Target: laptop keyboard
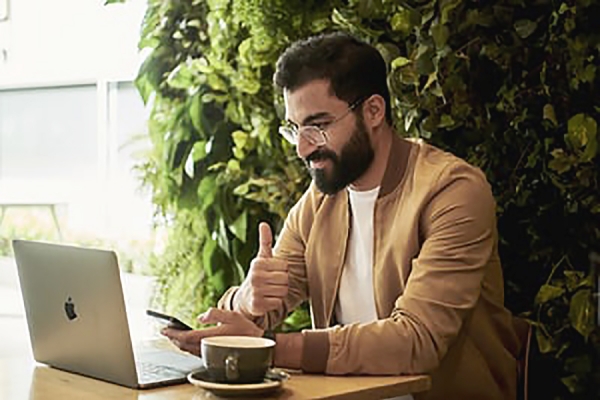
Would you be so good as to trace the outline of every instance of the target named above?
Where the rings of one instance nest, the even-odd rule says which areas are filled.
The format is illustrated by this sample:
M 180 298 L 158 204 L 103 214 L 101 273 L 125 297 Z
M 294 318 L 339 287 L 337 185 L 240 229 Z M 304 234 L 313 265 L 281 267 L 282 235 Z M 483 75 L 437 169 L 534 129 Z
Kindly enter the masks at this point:
M 154 383 L 180 380 L 185 381 L 189 372 L 196 370 L 202 367 L 202 362 L 201 358 L 187 354 L 171 350 L 167 350 L 148 345 L 148 343 L 142 343 L 142 345 L 136 347 L 135 355 L 138 380 L 140 384 Z
M 140 381 L 145 382 L 159 381 L 161 380 L 170 379 L 181 378 L 186 376 L 186 372 L 170 367 L 162 365 L 158 365 L 146 362 L 141 362 L 137 364 L 138 374 Z

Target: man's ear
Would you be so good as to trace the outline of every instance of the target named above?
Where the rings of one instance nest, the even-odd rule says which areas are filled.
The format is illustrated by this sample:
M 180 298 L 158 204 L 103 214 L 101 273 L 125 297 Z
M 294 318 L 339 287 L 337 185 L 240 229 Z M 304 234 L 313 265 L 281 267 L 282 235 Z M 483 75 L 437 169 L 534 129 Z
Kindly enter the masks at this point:
M 370 126 L 374 128 L 378 127 L 385 122 L 386 105 L 385 101 L 382 96 L 375 94 L 368 98 L 365 102 L 363 106 L 364 116 L 365 123 Z

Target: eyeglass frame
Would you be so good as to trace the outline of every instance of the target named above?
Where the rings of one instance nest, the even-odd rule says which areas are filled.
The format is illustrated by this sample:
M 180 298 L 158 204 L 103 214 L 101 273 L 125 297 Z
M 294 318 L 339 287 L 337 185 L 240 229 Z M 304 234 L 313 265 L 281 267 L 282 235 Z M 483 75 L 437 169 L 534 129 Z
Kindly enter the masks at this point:
M 341 120 L 356 109 L 359 105 L 369 98 L 371 96 L 364 96 L 359 98 L 349 105 L 346 111 L 341 115 L 335 118 L 331 121 L 325 124 L 324 129 L 316 125 L 307 125 L 298 127 L 294 125 L 290 124 L 288 126 L 280 125 L 277 132 L 287 140 L 290 144 L 297 146 L 301 135 L 313 145 L 319 147 L 325 145 L 329 140 L 329 136 L 326 130 L 330 128 L 332 125 Z M 319 134 L 321 138 L 320 142 L 314 139 L 314 138 L 303 132 L 307 132 L 307 130 L 313 130 Z

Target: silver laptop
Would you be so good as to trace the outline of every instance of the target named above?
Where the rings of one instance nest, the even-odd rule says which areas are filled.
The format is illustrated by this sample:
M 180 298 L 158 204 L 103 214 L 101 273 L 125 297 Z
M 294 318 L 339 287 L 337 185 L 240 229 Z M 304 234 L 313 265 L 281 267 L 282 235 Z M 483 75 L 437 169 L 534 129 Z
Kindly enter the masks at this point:
M 112 251 L 85 248 L 22 240 L 14 240 L 13 245 L 32 347 L 35 360 L 57 368 L 133 388 L 146 388 L 184 382 L 188 373 L 201 367 L 203 362 L 200 358 L 173 350 L 154 348 L 134 349 L 131 340 L 120 276 L 116 254 Z

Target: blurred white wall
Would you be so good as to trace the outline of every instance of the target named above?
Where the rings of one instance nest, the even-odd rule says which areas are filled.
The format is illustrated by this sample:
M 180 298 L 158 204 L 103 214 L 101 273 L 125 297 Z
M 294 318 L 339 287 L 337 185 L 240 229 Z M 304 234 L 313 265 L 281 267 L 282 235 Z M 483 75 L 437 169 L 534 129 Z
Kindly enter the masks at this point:
M 149 196 L 138 193 L 139 183 L 131 171 L 136 151 L 148 145 L 147 139 L 132 143 L 132 138 L 144 134 L 146 113 L 136 92 L 129 82 L 134 79 L 142 59 L 137 50 L 140 28 L 146 6 L 143 0 L 130 0 L 124 4 L 103 5 L 104 0 L 9 0 L 9 18 L 0 22 L 0 198 L 59 199 L 68 201 L 67 211 L 63 217 L 68 229 L 93 235 L 116 238 L 125 237 L 143 238 L 150 234 L 152 209 Z M 89 92 L 78 101 L 72 93 Z
M 134 77 L 140 60 L 136 50 L 139 32 L 146 5 L 143 0 L 130 0 L 123 4 L 103 5 L 104 0 L 7 0 L 9 4 L 9 19 L 0 22 L 0 86 L 110 78 Z

